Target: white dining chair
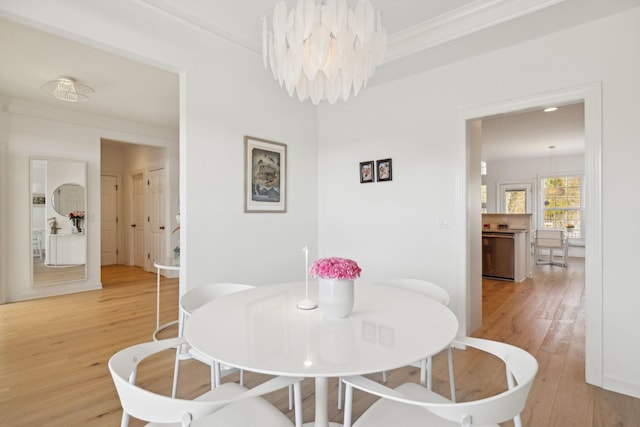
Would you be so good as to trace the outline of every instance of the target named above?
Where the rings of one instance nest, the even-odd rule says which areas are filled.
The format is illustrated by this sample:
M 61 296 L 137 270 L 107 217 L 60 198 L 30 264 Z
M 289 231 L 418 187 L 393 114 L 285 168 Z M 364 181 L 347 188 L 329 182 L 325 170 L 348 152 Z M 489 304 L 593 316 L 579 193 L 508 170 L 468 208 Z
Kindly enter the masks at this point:
M 541 265 L 553 265 L 565 267 L 567 266 L 568 256 L 568 242 L 563 229 L 540 229 L 535 232 L 534 244 L 535 246 L 535 254 L 536 264 Z M 543 258 L 541 252 L 544 251 L 548 251 L 548 258 Z M 558 250 L 560 253 L 560 260 L 554 257 Z
M 146 426 L 173 425 L 189 427 L 216 425 L 225 426 L 243 426 L 256 425 L 272 427 L 290 427 L 294 425 L 287 416 L 260 396 L 290 386 L 295 389 L 295 427 L 302 427 L 301 391 L 300 382 L 303 378 L 283 377 L 275 377 L 251 389 L 246 388 L 234 382 L 229 382 L 207 392 L 193 400 L 182 399 L 166 396 L 142 387 L 135 382 L 139 364 L 148 357 L 184 344 L 184 338 L 178 337 L 165 340 L 153 341 L 132 346 L 119 351 L 111 357 L 108 364 L 123 410 L 121 427 L 128 427 L 130 417 L 149 422 Z
M 232 294 L 238 292 L 252 289 L 256 286 L 246 284 L 232 283 L 210 283 L 212 284 L 201 285 L 185 293 L 180 299 L 179 306 L 180 316 L 178 336 L 183 336 L 185 323 L 190 315 L 205 304 L 217 298 Z M 240 376 L 240 386 L 244 383 L 243 371 L 231 366 L 222 364 L 217 361 L 211 359 L 194 349 L 187 342 L 176 349 L 176 355 L 172 393 L 172 397 L 176 397 L 177 392 L 180 361 L 188 359 L 194 359 L 211 366 L 211 385 L 212 389 L 219 386 L 223 377 L 239 370 Z M 293 409 L 293 391 L 291 387 L 289 389 L 289 410 Z M 214 326 L 224 328 L 224 325 L 218 325 Z
M 44 230 L 39 229 L 37 230 L 33 230 L 32 235 L 32 241 L 33 257 L 38 257 L 39 259 L 43 259 L 44 239 Z
M 399 279 L 393 279 L 376 282 L 385 285 L 392 286 L 423 294 L 437 301 L 446 306 L 450 303 L 450 296 L 446 290 L 439 286 L 431 282 L 420 279 L 403 278 Z M 420 368 L 420 384 L 430 390 L 432 389 L 432 356 L 430 355 L 424 359 L 415 362 L 410 365 Z M 456 401 L 452 354 L 452 350 L 450 345 L 447 350 L 449 373 L 451 400 Z M 342 383 L 339 378 L 338 387 L 338 409 L 341 409 L 343 397 L 342 389 L 343 389 Z M 386 371 L 382 371 L 382 382 L 386 383 Z
M 463 427 L 478 426 L 489 427 L 513 419 L 515 427 L 521 427 L 520 413 L 523 410 L 538 368 L 537 360 L 529 353 L 522 349 L 509 344 L 484 339 L 463 337 L 454 341 L 456 347 L 473 347 L 501 359 L 506 368 L 506 390 L 485 398 L 461 402 L 453 402 L 445 397 L 415 383 L 407 383 L 393 389 L 362 376 L 344 377 L 343 380 L 346 385 L 345 398 L 344 427 L 352 426 L 353 388 L 381 397 L 358 418 L 353 427 L 386 427 L 392 425 L 407 427 L 448 427 L 459 425 Z
M 234 293 L 254 288 L 254 286 L 245 284 L 233 283 L 210 283 L 212 284 L 201 285 L 188 291 L 180 298 L 179 305 L 180 318 L 179 321 L 178 336 L 183 336 L 185 323 L 190 315 L 205 304 L 217 298 Z M 172 397 L 176 397 L 177 392 L 180 361 L 192 358 L 211 366 L 211 388 L 213 389 L 220 385 L 222 377 L 238 370 L 230 366 L 224 365 L 201 354 L 191 347 L 188 343 L 183 343 L 176 351 Z M 243 372 L 240 370 L 240 385 L 243 385 Z M 217 327 L 224 328 L 224 325 L 212 325 L 212 327 Z
M 448 292 L 441 287 L 431 282 L 420 279 L 393 279 L 380 282 L 380 283 L 420 293 L 429 297 L 437 301 L 446 306 L 450 304 L 450 296 Z M 420 384 L 427 387 L 430 391 L 432 388 L 432 355 L 412 364 L 413 366 L 420 367 Z M 455 402 L 455 388 L 454 384 L 451 346 L 447 347 L 450 382 L 451 399 Z

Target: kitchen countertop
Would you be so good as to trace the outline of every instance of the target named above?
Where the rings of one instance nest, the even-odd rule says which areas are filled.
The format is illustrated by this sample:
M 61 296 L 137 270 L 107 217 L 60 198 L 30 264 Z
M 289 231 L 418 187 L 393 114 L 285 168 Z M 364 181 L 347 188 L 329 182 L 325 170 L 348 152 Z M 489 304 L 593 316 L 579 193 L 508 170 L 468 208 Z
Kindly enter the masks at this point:
M 530 231 L 526 229 L 510 229 L 512 228 L 506 229 L 484 229 L 483 227 L 482 232 L 485 233 L 503 233 L 507 234 L 509 233 L 513 234 L 518 233 L 524 233 Z

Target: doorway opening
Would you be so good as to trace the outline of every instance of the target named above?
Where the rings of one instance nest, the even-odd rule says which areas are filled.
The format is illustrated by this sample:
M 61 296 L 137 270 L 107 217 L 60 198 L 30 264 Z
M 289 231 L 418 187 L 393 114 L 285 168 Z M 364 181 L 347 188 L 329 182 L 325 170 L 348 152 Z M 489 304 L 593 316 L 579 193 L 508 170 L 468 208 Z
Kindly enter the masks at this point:
M 481 184 L 479 171 L 481 159 L 480 144 L 482 119 L 499 115 L 541 108 L 550 105 L 565 105 L 584 102 L 585 142 L 584 175 L 585 196 L 590 202 L 585 208 L 585 217 L 590 219 L 584 226 L 586 236 L 585 243 L 585 256 L 587 268 L 585 270 L 585 288 L 587 297 L 585 303 L 586 329 L 585 352 L 585 370 L 586 382 L 598 386 L 602 386 L 602 308 L 600 302 L 602 298 L 602 207 L 601 162 L 602 157 L 601 86 L 597 83 L 584 85 L 539 95 L 477 107 L 462 112 L 460 128 L 464 133 L 464 148 L 466 163 L 465 191 L 458 199 L 463 207 L 471 201 L 469 211 L 461 209 L 466 217 L 466 227 L 460 231 L 460 237 L 465 243 L 461 257 L 468 260 L 467 276 L 459 283 L 460 289 L 467 298 L 464 322 L 469 333 L 479 326 L 472 324 L 475 314 L 482 304 L 481 242 L 480 219 L 481 205 L 480 201 Z M 477 207 L 474 207 L 474 200 L 478 200 Z
M 101 266 L 120 265 L 137 266 L 148 272 L 156 272 L 153 263 L 155 259 L 167 257 L 171 246 L 170 223 L 170 187 L 167 183 L 172 181 L 169 176 L 173 160 L 169 158 L 168 149 L 105 139 L 101 141 L 101 174 L 102 178 L 101 201 Z

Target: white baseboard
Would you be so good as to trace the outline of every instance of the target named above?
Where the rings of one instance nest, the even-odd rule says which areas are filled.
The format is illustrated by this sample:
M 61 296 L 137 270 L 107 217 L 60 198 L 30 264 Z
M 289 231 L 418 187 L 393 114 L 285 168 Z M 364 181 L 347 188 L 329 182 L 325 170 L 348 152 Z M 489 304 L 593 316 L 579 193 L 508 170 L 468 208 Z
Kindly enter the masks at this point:
M 603 388 L 607 390 L 612 391 L 637 398 L 640 398 L 640 384 L 635 384 L 625 381 L 605 376 L 603 379 Z

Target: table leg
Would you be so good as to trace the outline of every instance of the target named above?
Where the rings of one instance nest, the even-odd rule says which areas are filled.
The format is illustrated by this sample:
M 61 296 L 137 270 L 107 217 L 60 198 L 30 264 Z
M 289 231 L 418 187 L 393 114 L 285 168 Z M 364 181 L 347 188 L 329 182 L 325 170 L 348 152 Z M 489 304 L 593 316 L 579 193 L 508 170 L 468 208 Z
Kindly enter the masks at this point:
M 329 423 L 328 418 L 328 377 L 315 377 L 315 422 L 311 423 L 305 423 L 304 427 L 339 427 L 343 424 L 333 423 Z
M 315 427 L 328 427 L 328 378 L 324 377 L 316 377 L 315 380 Z

